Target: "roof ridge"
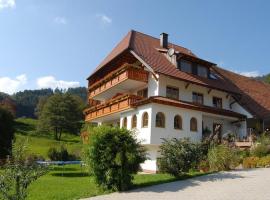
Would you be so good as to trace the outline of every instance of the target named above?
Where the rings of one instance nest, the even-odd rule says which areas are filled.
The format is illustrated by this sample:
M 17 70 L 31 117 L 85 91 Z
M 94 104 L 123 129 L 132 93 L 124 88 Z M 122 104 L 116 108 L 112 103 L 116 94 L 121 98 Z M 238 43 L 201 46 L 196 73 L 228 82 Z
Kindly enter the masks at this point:
M 136 30 L 130 30 L 136 33 L 138 33 L 148 37 L 150 37 L 154 39 L 159 40 L 159 38 L 153 36 Z M 191 52 L 191 54 L 195 55 L 191 50 L 183 46 L 170 42 L 168 42 L 168 44 L 179 47 Z

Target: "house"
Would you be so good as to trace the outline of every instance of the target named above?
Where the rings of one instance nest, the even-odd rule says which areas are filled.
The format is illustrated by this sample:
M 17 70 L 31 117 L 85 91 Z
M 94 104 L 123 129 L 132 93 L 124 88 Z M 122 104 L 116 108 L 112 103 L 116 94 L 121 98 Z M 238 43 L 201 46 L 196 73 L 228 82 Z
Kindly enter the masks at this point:
M 142 164 L 143 170 L 153 172 L 157 171 L 156 159 L 158 155 L 158 150 L 163 138 L 189 138 L 193 141 L 200 141 L 208 131 L 222 137 L 227 134 L 234 133 L 239 139 L 247 137 L 254 128 L 265 129 L 270 115 L 270 86 L 255 80 L 221 69 L 213 63 L 198 57 L 188 49 L 168 42 L 168 34 L 164 33 L 160 34 L 160 39 L 135 31 L 131 30 L 101 63 L 88 78 L 89 100 L 89 107 L 85 111 L 85 121 L 124 127 L 135 130 L 137 138 L 148 149 L 149 160 Z

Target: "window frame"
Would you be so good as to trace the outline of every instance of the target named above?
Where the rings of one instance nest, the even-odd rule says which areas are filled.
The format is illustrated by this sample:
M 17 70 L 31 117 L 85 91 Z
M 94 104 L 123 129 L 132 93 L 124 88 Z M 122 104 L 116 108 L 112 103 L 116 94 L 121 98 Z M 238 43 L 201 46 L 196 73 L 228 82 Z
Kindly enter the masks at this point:
M 221 97 L 213 96 L 212 101 L 213 107 L 218 108 L 224 108 L 223 107 L 223 99 Z M 215 106 L 214 102 L 214 99 L 218 100 L 216 99 L 221 100 L 221 104 L 220 107 L 219 106 Z
M 179 130 L 183 130 L 183 121 L 181 115 L 178 115 L 178 114 L 174 116 L 174 129 Z M 177 118 L 180 119 L 180 123 L 179 127 L 176 127 L 176 120 Z
M 144 88 L 140 90 L 137 91 L 137 95 L 141 97 L 146 98 L 148 97 L 148 88 L 146 88 L 148 87 Z
M 126 128 L 127 128 L 127 122 L 128 124 L 127 119 L 127 117 L 124 117 L 123 120 L 123 127 Z
M 149 117 L 148 112 L 144 112 L 142 115 L 142 128 L 148 128 L 149 124 Z M 145 120 L 148 120 L 147 121 L 147 122 L 145 125 Z M 147 116 L 147 118 L 145 119 L 145 116 Z
M 166 88 L 166 97 L 169 98 L 179 100 L 179 93 L 180 95 L 179 88 L 178 87 L 174 87 L 174 86 L 167 85 Z M 173 91 L 173 90 L 177 91 L 177 98 L 174 98 L 172 94 L 172 96 L 168 95 L 168 91 Z
M 204 78 L 208 78 L 209 74 L 208 76 L 209 73 L 209 69 L 205 66 L 200 64 L 197 64 L 197 75 Z M 204 75 L 200 75 L 199 72 L 199 68 L 207 70 L 206 71 L 205 77 Z
M 157 112 L 156 114 L 155 123 L 155 127 L 160 128 L 165 128 L 165 124 L 166 120 L 165 114 L 162 112 Z M 160 122 L 159 123 L 161 124 L 156 123 L 159 121 L 157 121 L 158 117 L 157 119 L 158 116 L 162 117 L 160 118 Z
M 192 102 L 196 104 L 199 104 L 204 105 L 204 94 L 202 93 L 196 92 L 192 92 Z M 199 102 L 198 100 L 198 96 L 201 96 L 202 98 L 202 102 Z M 194 101 L 194 94 L 196 97 L 196 101 Z
M 137 115 L 135 114 L 132 116 L 132 119 L 131 119 L 131 128 L 137 128 Z M 136 120 L 135 119 L 136 119 Z M 134 121 L 135 120 L 135 121 Z
M 179 69 L 184 72 L 192 74 L 193 72 L 193 63 L 190 61 L 184 59 L 180 59 L 179 64 L 180 64 L 180 68 Z M 182 63 L 184 62 L 190 64 L 190 71 L 184 71 L 183 68 Z
M 193 117 L 190 119 L 190 131 L 194 132 L 198 132 L 198 122 L 197 118 Z M 192 126 L 195 125 L 195 127 Z M 193 121 L 194 120 L 196 121 Z M 194 123 L 196 124 L 193 124 Z

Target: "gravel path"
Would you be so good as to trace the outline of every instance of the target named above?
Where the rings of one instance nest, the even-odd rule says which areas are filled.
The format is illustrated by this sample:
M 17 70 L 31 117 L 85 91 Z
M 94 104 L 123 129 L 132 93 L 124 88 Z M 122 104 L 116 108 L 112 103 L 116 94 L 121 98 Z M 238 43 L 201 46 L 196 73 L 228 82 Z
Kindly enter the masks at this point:
M 121 193 L 117 193 L 89 198 L 88 200 L 161 200 L 167 199 L 172 200 L 243 200 L 270 200 L 270 168 L 264 169 L 243 170 L 228 172 L 222 172 L 194 178 L 186 180 L 152 186 Z

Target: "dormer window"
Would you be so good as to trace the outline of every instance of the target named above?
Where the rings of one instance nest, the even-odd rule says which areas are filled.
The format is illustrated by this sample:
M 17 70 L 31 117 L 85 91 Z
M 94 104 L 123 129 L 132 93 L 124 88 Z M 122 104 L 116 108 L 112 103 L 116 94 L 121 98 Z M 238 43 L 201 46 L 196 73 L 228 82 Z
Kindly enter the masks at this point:
M 203 77 L 207 78 L 208 76 L 208 69 L 205 67 L 201 65 L 197 65 L 197 75 Z
M 188 61 L 184 60 L 181 60 L 180 63 L 180 70 L 184 72 L 191 73 L 192 73 L 192 63 Z

